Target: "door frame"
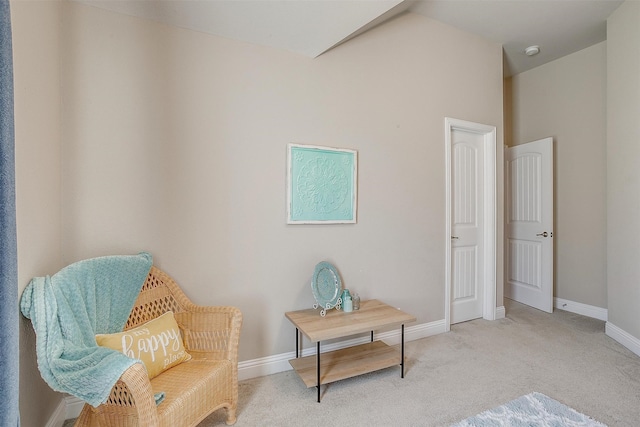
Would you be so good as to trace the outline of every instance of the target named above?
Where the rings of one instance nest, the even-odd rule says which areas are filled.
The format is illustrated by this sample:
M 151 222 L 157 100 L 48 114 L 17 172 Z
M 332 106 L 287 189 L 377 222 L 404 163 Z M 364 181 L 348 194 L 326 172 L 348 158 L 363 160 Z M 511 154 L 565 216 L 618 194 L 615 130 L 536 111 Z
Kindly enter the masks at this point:
M 452 144 L 452 131 L 457 130 L 483 135 L 483 159 L 484 163 L 483 186 L 483 216 L 484 242 L 483 247 L 484 255 L 484 267 L 483 318 L 487 320 L 496 320 L 496 289 L 497 253 L 496 249 L 497 231 L 497 170 L 496 127 L 453 118 L 445 117 L 445 192 L 446 196 L 445 209 L 445 331 L 450 331 L 451 323 L 451 301 L 452 283 L 451 236 L 452 226 L 451 222 L 452 184 L 452 158 L 451 154 Z

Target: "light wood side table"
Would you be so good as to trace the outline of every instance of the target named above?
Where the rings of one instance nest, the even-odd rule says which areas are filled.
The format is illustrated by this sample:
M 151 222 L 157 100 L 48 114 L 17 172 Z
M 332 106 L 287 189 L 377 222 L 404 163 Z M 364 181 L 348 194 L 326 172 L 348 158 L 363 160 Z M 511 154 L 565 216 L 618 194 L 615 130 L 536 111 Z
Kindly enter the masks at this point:
M 413 316 L 378 300 L 361 301 L 360 309 L 352 312 L 346 312 L 335 310 L 328 310 L 325 317 L 321 317 L 320 312 L 316 309 L 299 310 L 285 313 L 286 318 L 290 320 L 296 328 L 296 357 L 289 362 L 308 388 L 317 386 L 317 401 L 320 402 L 320 385 L 329 383 L 397 365 L 401 366 L 401 377 L 404 378 L 404 325 L 417 319 Z M 320 354 L 320 346 L 321 341 L 354 335 L 365 332 L 371 332 L 371 342 Z M 374 330 L 401 325 L 401 346 L 400 351 L 380 341 L 374 341 Z M 300 358 L 299 341 L 302 333 L 310 340 L 317 343 L 316 354 Z

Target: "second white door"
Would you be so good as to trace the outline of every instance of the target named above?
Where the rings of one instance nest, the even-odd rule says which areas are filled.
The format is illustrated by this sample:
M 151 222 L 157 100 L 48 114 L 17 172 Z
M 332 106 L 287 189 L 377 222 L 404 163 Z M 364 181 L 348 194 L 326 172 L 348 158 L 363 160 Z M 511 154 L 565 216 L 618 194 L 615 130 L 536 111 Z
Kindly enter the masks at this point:
M 547 312 L 553 312 L 553 142 L 551 137 L 512 147 L 506 149 L 506 193 L 507 201 L 506 224 L 506 260 L 507 274 L 504 291 L 506 297 Z

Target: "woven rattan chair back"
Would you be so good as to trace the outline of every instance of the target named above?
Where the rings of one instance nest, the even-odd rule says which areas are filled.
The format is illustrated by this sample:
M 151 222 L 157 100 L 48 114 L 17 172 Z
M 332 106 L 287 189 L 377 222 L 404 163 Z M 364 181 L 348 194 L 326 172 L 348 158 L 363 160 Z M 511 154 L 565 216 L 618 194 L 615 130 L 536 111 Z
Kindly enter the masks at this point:
M 123 329 L 128 330 L 154 319 L 169 311 L 173 312 L 180 327 L 186 349 L 192 356 L 192 361 L 173 369 L 196 370 L 197 377 L 212 377 L 211 381 L 200 382 L 201 390 L 193 389 L 194 385 L 183 381 L 175 382 L 170 390 L 168 384 L 164 384 L 163 391 L 172 396 L 179 396 L 183 392 L 191 397 L 187 402 L 181 397 L 176 400 L 184 404 L 163 404 L 165 409 L 159 411 L 154 402 L 152 385 L 142 364 L 135 364 L 125 372 L 113 388 L 108 400 L 95 409 L 86 404 L 75 425 L 83 426 L 156 427 L 194 426 L 212 412 L 223 407 L 227 412 L 227 424 L 235 424 L 238 396 L 237 369 L 239 336 L 242 323 L 242 314 L 237 308 L 228 306 L 213 307 L 199 306 L 190 301 L 171 277 L 153 265 Z

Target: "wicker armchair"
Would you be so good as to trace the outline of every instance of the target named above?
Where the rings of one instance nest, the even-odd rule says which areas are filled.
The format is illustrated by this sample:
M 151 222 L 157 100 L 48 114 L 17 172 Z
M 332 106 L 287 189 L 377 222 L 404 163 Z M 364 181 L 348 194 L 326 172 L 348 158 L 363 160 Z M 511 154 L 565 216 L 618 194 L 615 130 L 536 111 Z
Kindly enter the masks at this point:
M 215 410 L 225 407 L 227 414 L 226 424 L 231 425 L 235 423 L 238 398 L 237 356 L 242 317 L 241 311 L 234 307 L 206 307 L 193 304 L 170 277 L 156 267 L 152 267 L 130 314 L 125 330 L 138 326 L 169 311 L 173 311 L 184 338 L 184 344 L 192 359 L 172 368 L 149 380 L 145 368 L 140 364 L 135 364 L 127 370 L 113 388 L 107 402 L 95 408 L 86 403 L 76 422 L 75 426 L 127 426 L 156 427 L 195 426 Z M 154 398 L 154 392 L 165 392 L 165 400 L 157 407 Z

